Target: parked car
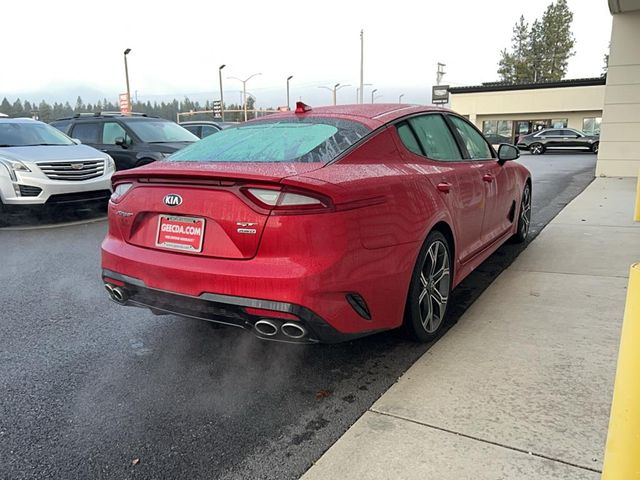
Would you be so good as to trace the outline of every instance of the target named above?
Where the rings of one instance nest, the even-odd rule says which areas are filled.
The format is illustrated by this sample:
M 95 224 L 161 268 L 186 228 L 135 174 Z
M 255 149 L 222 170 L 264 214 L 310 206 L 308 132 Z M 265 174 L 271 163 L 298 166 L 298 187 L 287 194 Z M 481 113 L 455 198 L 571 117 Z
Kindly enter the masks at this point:
M 0 214 L 14 206 L 79 203 L 85 203 L 91 201 L 107 201 L 111 194 L 111 177 L 115 169 L 114 161 L 109 155 L 86 145 L 78 144 L 58 130 L 44 123 L 30 119 L 0 118 Z
M 519 138 L 517 145 L 519 149 L 528 150 L 534 155 L 543 154 L 546 150 L 556 149 L 587 150 L 597 154 L 599 147 L 599 135 L 588 135 L 575 129 L 567 128 L 552 128 L 543 130 Z
M 452 289 L 509 238 L 524 242 L 529 231 L 531 208 L 531 181 L 528 169 L 514 161 L 520 154 L 514 145 L 501 145 L 497 153 L 472 123 L 451 111 L 431 107 L 383 104 L 312 108 L 299 103 L 295 112 L 279 113 L 219 132 L 162 160 L 138 169 L 116 173 L 109 208 L 109 231 L 102 245 L 102 278 L 112 299 L 121 304 L 146 307 L 159 314 L 170 313 L 245 328 L 263 339 L 293 342 L 336 342 L 402 326 L 416 340 L 429 341 L 441 331 Z
M 115 161 L 117 170 L 123 170 L 140 166 L 159 160 L 184 147 L 198 140 L 196 136 L 174 122 L 156 117 L 151 117 L 144 114 L 122 115 L 118 113 L 103 112 L 95 114 L 77 114 L 73 117 L 58 119 L 50 124 L 71 137 L 79 140 L 84 144 L 90 145 L 110 155 Z
M 199 138 L 204 138 L 218 132 L 223 129 L 238 125 L 238 122 L 225 122 L 203 121 L 187 121 L 178 123 Z

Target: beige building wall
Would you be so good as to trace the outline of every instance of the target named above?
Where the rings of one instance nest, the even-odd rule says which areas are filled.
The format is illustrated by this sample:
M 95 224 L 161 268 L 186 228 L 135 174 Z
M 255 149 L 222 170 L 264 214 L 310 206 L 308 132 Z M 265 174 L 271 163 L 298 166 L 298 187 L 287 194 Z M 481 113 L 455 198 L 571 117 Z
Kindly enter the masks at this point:
M 615 176 L 638 176 L 640 169 L 640 10 L 626 13 L 613 14 L 613 23 L 610 53 L 601 130 L 601 140 L 596 171 L 596 175 Z
M 605 85 L 584 86 L 506 91 L 462 93 L 451 94 L 451 108 L 458 113 L 465 115 L 481 129 L 483 120 L 489 119 L 514 120 L 527 120 L 559 118 L 569 118 L 569 127 L 582 129 L 582 118 L 592 116 L 600 116 L 604 102 L 605 90 Z

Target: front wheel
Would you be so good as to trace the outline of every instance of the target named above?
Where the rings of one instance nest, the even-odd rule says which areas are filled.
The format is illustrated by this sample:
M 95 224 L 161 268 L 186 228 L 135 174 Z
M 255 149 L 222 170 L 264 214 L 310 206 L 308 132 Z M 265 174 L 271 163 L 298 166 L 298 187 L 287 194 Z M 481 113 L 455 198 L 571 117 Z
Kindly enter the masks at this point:
M 439 231 L 433 231 L 428 236 L 418 256 L 411 281 L 405 310 L 404 329 L 411 338 L 418 341 L 426 342 L 435 338 L 440 331 L 446 314 L 451 287 L 451 256 L 450 249 L 447 239 Z
M 518 228 L 516 233 L 512 239 L 517 243 L 523 243 L 527 238 L 530 230 L 531 212 L 531 188 L 529 183 L 525 183 L 522 196 L 518 219 Z
M 544 153 L 545 149 L 544 145 L 540 143 L 535 143 L 530 146 L 530 152 L 534 155 L 539 155 Z
M 591 148 L 592 153 L 597 154 L 599 150 L 599 142 L 597 142 L 593 144 Z

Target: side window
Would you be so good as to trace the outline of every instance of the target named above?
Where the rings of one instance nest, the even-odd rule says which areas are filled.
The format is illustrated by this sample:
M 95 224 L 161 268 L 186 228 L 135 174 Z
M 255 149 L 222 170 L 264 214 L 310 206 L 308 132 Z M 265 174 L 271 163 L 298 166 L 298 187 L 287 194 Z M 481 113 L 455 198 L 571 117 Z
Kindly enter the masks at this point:
M 574 131 L 570 130 L 566 129 L 568 130 L 561 130 L 563 138 L 564 137 L 573 138 L 577 138 L 579 135 Z
M 69 120 L 63 120 L 59 121 L 53 122 L 50 125 L 56 128 L 66 134 L 68 134 L 71 125 L 71 121 Z
M 488 143 L 480 133 L 468 123 L 458 117 L 451 115 L 449 118 L 458 132 L 464 143 L 471 159 L 489 159 L 494 157 Z
M 541 136 L 556 138 L 556 137 L 560 137 L 562 136 L 560 131 L 558 130 L 548 130 Z
M 195 135 L 201 138 L 200 135 L 200 126 L 196 125 L 182 125 L 185 129 L 189 131 Z
M 216 128 L 212 126 L 208 125 L 203 125 L 202 128 L 201 138 L 204 138 L 210 135 L 217 133 L 219 130 Z
M 418 155 L 424 155 L 416 138 L 411 129 L 407 123 L 402 123 L 397 126 L 397 130 L 398 134 L 406 148 L 410 151 Z
M 119 137 L 124 139 L 126 144 L 131 144 L 130 138 L 127 133 L 124 129 L 119 123 L 115 122 L 103 122 L 102 141 L 103 144 L 115 145 L 115 140 Z
M 99 140 L 99 123 L 77 123 L 74 127 L 71 136 L 80 140 L 84 144 L 97 144 Z
M 458 161 L 463 158 L 453 136 L 443 117 L 438 114 L 430 114 L 422 116 L 411 118 L 408 121 L 415 131 L 419 141 L 427 157 L 434 160 L 453 161 Z

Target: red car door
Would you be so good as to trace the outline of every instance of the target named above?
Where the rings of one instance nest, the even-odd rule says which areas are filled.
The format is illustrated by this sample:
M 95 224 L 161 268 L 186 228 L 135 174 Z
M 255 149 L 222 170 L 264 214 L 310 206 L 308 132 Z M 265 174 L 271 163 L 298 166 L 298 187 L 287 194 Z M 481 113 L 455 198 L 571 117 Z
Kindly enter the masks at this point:
M 433 113 L 410 118 L 397 125 L 397 133 L 405 148 L 400 147 L 408 167 L 427 177 L 450 212 L 456 239 L 457 259 L 463 262 L 482 247 L 481 235 L 484 212 L 484 189 L 478 167 L 473 161 L 465 160 L 453 136 L 442 115 Z
M 484 215 L 482 225 L 482 242 L 486 245 L 491 243 L 506 233 L 512 226 L 515 205 L 513 200 L 516 196 L 514 171 L 506 166 L 499 163 L 488 143 L 476 128 L 460 117 L 453 115 L 447 116 L 459 135 L 470 157 L 474 161 L 483 184 L 485 203 Z

